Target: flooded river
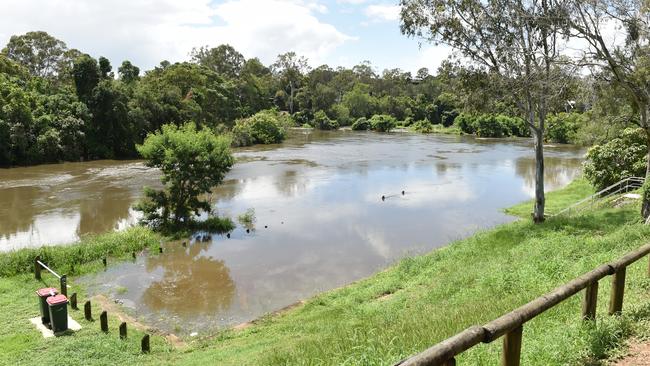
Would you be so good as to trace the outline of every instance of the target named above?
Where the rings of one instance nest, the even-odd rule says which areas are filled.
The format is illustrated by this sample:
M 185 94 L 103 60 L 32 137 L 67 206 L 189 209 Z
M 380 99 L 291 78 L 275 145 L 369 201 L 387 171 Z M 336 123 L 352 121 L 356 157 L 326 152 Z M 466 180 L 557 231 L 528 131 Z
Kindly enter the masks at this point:
M 295 130 L 285 144 L 237 150 L 238 161 L 221 186 L 213 192 L 212 200 L 219 214 L 235 218 L 251 208 L 255 210 L 255 229 L 248 233 L 241 225 L 228 237 L 213 234 L 209 240 L 199 240 L 201 232 L 184 247 L 176 243 L 166 244 L 165 255 L 143 256 L 134 261 L 111 266 L 106 272 L 82 279 L 96 293 L 107 293 L 144 321 L 166 330 L 182 333 L 203 332 L 248 321 L 320 292 L 340 286 L 369 275 L 404 256 L 425 252 L 471 234 L 476 230 L 513 220 L 500 210 L 533 196 L 534 161 L 529 140 L 482 140 L 471 137 L 395 133 L 315 132 Z M 143 185 L 158 186 L 158 173 L 139 162 L 99 161 L 0 170 L 0 250 L 70 243 L 85 234 L 121 229 L 137 222 L 137 214 L 129 207 L 139 198 Z M 546 184 L 549 191 L 565 185 L 579 173 L 583 151 L 569 146 L 549 146 L 546 150 Z

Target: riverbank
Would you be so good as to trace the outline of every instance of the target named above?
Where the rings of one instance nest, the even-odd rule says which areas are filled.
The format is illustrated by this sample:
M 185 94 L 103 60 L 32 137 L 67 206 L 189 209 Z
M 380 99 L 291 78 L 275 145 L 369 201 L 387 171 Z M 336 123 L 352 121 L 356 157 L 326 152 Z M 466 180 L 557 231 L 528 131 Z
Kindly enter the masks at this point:
M 122 362 L 153 364 L 329 364 L 390 364 L 417 352 L 471 325 L 484 323 L 525 303 L 567 281 L 648 242 L 650 231 L 638 218 L 638 207 L 632 205 L 617 209 L 603 208 L 569 218 L 553 218 L 538 226 L 524 220 L 496 227 L 422 256 L 407 258 L 380 273 L 342 288 L 321 294 L 288 311 L 261 319 L 252 324 L 201 339 L 189 338 L 187 350 L 174 350 L 161 336 L 154 337 L 152 355 L 138 355 L 139 332 L 135 332 L 126 342 L 120 342 L 117 333 L 117 320 L 112 320 L 110 334 L 100 333 L 98 324 L 84 321 L 77 311 L 72 314 L 85 328 L 74 336 L 45 340 L 25 321 L 37 312 L 33 289 L 42 285 L 27 274 L 0 278 L 0 314 L 10 322 L 0 330 L 0 364 L 17 363 L 34 364 L 48 359 L 79 365 L 93 359 L 96 364 Z M 646 264 L 641 262 L 629 268 L 623 317 L 615 318 L 605 316 L 610 286 L 603 284 L 599 295 L 598 320 L 596 325 L 580 321 L 581 296 L 575 296 L 526 325 L 522 364 L 535 365 L 583 364 L 621 352 L 624 339 L 630 335 L 645 335 L 650 314 L 650 281 L 646 277 Z M 474 348 L 460 357 L 459 362 L 467 364 L 495 364 L 499 358 L 500 342 Z M 583 197 L 591 193 L 590 188 L 579 181 L 547 196 L 549 207 L 579 196 Z M 531 203 L 525 203 L 508 210 L 527 216 Z

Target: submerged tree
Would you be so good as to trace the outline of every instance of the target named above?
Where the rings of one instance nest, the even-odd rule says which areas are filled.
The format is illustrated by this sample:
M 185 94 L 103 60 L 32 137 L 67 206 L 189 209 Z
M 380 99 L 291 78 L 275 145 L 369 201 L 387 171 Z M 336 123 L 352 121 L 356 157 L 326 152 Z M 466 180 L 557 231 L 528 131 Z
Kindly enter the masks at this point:
M 564 9 L 557 1 L 551 4 L 551 0 L 510 0 L 485 2 L 478 0 L 401 0 L 401 31 L 408 36 L 419 37 L 431 42 L 447 44 L 478 65 L 485 68 L 487 72 L 498 76 L 526 119 L 534 139 L 536 164 L 534 222 L 544 221 L 545 198 L 544 193 L 544 165 L 543 142 L 546 118 L 553 97 L 561 94 L 565 80 L 558 76 L 558 62 L 561 57 L 558 46 L 562 35 L 561 20 Z
M 210 192 L 212 188 L 220 184 L 234 162 L 229 147 L 231 142 L 226 137 L 216 135 L 208 128 L 198 129 L 192 121 L 180 127 L 171 124 L 163 125 L 161 131 L 148 135 L 143 144 L 137 146 L 137 150 L 147 161 L 147 166 L 159 168 L 163 174 L 161 180 L 164 185 L 162 190 L 145 189 L 145 199 L 137 205 L 137 209 L 144 212 L 144 223 L 161 228 L 175 228 L 188 227 L 194 216 L 204 212 L 211 213 L 210 203 L 201 199 L 202 195 Z

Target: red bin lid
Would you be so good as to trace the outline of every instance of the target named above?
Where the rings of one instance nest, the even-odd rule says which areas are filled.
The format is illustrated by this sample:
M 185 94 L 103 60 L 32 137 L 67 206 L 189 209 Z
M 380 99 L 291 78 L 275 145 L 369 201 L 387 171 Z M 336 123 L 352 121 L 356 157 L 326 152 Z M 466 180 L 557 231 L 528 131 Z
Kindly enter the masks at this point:
M 58 292 L 56 288 L 42 288 L 36 291 L 36 292 L 38 296 L 43 297 L 47 297 L 52 296 L 57 294 Z
M 47 300 L 46 300 L 49 305 L 54 305 L 67 303 L 68 301 L 67 297 L 63 295 L 55 295 L 57 296 L 48 297 Z

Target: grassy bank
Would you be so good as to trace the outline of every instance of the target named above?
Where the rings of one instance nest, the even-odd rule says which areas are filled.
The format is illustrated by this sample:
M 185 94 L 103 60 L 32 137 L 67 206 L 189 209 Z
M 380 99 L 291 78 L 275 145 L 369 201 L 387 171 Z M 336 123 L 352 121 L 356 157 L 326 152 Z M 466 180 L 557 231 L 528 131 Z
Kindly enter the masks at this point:
M 32 272 L 34 268 L 34 258 L 39 255 L 42 261 L 60 272 L 73 274 L 80 266 L 94 261 L 98 261 L 105 257 L 122 258 L 129 256 L 134 252 L 139 252 L 145 249 L 157 249 L 161 237 L 145 227 L 133 227 L 121 232 L 113 232 L 84 238 L 74 245 L 52 246 L 47 246 L 35 249 L 24 249 L 0 254 L 0 276 L 6 277 L 22 273 Z
M 580 177 L 571 182 L 568 186 L 560 190 L 546 193 L 546 200 L 545 211 L 548 216 L 558 212 L 567 207 L 587 197 L 596 192 L 586 179 Z M 534 201 L 530 200 L 506 209 L 505 212 L 512 215 L 524 218 L 530 218 L 534 207 Z
M 0 316 L 11 319 L 8 325 L 0 329 L 0 357 L 14 357 L 22 363 L 31 364 L 51 358 L 61 360 L 58 352 L 73 359 L 69 364 L 80 364 L 81 356 L 74 354 L 75 350 L 97 364 L 114 363 L 122 361 L 148 364 L 305 365 L 387 365 L 420 351 L 472 325 L 485 323 L 594 268 L 650 241 L 650 226 L 643 225 L 638 218 L 638 207 L 632 206 L 615 209 L 602 208 L 569 218 L 553 218 L 538 226 L 524 220 L 497 227 L 422 256 L 404 259 L 392 267 L 369 278 L 309 299 L 304 305 L 276 316 L 270 316 L 245 329 L 222 332 L 211 338 L 194 341 L 185 352 L 171 350 L 162 339 L 155 339 L 156 350 L 150 355 L 137 355 L 137 345 L 119 342 L 115 331 L 107 336 L 100 333 L 98 324 L 87 324 L 87 332 L 52 340 L 42 340 L 24 322 L 37 311 L 33 290 L 39 283 L 25 275 L 0 279 Z M 613 318 L 606 315 L 610 279 L 601 281 L 597 323 L 585 323 L 580 320 L 581 295 L 575 296 L 525 325 L 522 365 L 593 364 L 594 360 L 614 354 L 625 337 L 635 333 L 644 334 L 650 315 L 650 281 L 646 277 L 647 262 L 643 260 L 628 268 L 623 317 Z M 494 365 L 498 363 L 501 343 L 478 346 L 459 357 L 460 364 Z M 560 207 L 577 197 L 589 195 L 591 189 L 579 181 L 561 191 L 548 196 L 549 207 Z M 511 210 L 527 217 L 530 207 L 526 204 Z M 18 299 L 19 306 L 14 306 L 11 299 Z

